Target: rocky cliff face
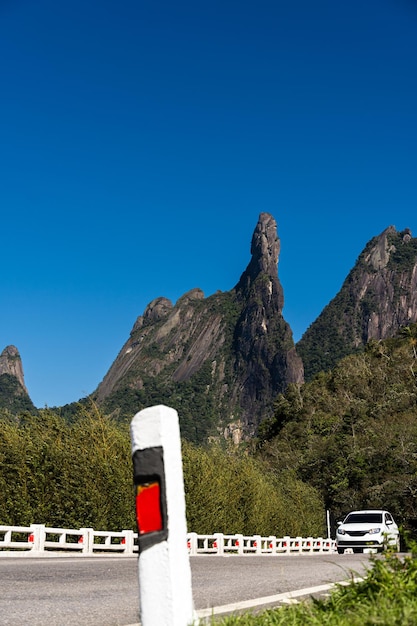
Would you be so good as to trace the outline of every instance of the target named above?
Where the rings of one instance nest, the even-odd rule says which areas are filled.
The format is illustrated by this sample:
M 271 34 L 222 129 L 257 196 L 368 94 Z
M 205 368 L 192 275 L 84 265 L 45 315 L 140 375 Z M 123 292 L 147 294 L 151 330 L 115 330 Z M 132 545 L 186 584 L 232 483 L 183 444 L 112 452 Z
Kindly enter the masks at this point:
M 23 369 L 22 364 L 21 358 L 17 348 L 12 345 L 8 345 L 3 351 L 0 356 L 0 376 L 7 374 L 16 378 L 23 390 L 27 393 L 27 390 L 24 381 Z
M 271 404 L 278 391 L 284 390 L 288 383 L 302 383 L 304 379 L 303 365 L 294 348 L 292 332 L 282 315 L 284 300 L 282 287 L 278 278 L 277 270 L 280 248 L 275 219 L 268 214 L 262 213 L 252 238 L 251 250 L 252 258 L 235 289 L 236 298 L 241 306 L 241 312 L 234 330 L 234 367 L 239 376 L 241 385 L 238 392 L 246 409 L 246 421 L 253 430 L 262 418 L 271 412 Z M 252 415 L 258 417 L 251 420 Z
M 261 213 L 252 239 L 251 260 L 235 288 L 228 292 L 219 292 L 207 298 L 200 289 L 194 289 L 182 296 L 175 305 L 165 298 L 157 298 L 148 305 L 143 315 L 138 318 L 128 339 L 95 394 L 96 400 L 110 410 L 120 410 L 124 414 L 131 414 L 150 404 L 165 403 L 177 409 L 180 417 L 182 433 L 192 440 L 202 441 L 211 435 L 225 434 L 238 442 L 243 436 L 253 434 L 261 420 L 271 415 L 273 399 L 291 382 L 303 383 L 303 365 L 295 350 L 291 330 L 282 316 L 283 295 L 277 272 L 280 244 L 275 220 L 268 213 Z
M 394 336 L 400 327 L 417 321 L 417 239 L 413 238 L 409 229 L 399 232 L 392 225 L 372 240 L 367 245 L 337 295 L 326 307 L 317 319 L 310 327 L 297 345 L 297 350 L 303 359 L 307 380 L 320 370 L 331 369 L 340 358 L 363 348 L 368 341 L 385 339 Z
M 21 357 L 16 347 L 12 345 L 6 347 L 0 355 L 0 408 L 5 409 L 11 413 L 16 414 L 22 411 L 27 410 L 33 413 L 37 411 L 30 399 L 25 385 Z

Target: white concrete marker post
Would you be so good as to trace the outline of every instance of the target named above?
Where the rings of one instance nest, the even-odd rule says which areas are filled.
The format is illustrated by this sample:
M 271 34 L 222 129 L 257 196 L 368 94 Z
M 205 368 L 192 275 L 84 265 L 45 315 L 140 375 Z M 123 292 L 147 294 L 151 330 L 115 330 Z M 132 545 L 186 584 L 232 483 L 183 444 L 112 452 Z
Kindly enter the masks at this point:
M 131 423 L 131 435 L 137 517 L 139 538 L 139 563 L 138 567 L 141 622 L 142 626 L 188 626 L 197 622 L 193 608 L 191 572 L 187 547 L 187 534 L 180 434 L 177 410 L 162 405 L 144 409 L 136 414 Z

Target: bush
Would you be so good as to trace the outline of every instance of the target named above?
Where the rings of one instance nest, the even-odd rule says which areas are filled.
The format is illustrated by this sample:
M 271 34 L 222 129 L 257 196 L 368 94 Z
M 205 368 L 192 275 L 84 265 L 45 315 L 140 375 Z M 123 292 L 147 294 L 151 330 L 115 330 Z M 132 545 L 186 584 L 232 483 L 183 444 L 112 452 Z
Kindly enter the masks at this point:
M 415 543 L 410 554 L 401 559 L 396 553 L 388 552 L 382 557 L 375 557 L 372 561 L 372 565 L 366 577 L 360 582 L 352 582 L 346 586 L 340 586 L 325 600 L 312 600 L 296 606 L 284 607 L 265 611 L 258 615 L 247 614 L 237 617 L 230 617 L 216 623 L 220 626 L 358 626 L 415 626 L 417 621 L 417 549 Z
M 238 454 L 234 451 L 224 451 L 219 447 L 203 449 L 184 441 L 183 446 L 183 459 L 188 529 L 201 534 L 211 534 L 218 531 L 227 534 L 243 533 L 248 535 L 259 534 L 264 536 L 303 535 L 322 535 L 324 528 L 324 506 L 316 491 L 295 478 L 291 473 L 285 472 L 278 478 L 266 469 L 264 465 L 250 457 Z

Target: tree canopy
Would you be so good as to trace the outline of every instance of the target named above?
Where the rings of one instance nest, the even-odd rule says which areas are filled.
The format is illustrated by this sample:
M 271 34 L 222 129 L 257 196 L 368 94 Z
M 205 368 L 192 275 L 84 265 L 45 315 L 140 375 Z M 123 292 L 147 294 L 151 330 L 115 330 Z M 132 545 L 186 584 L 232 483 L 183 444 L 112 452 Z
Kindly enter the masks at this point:
M 260 454 L 276 472 L 291 468 L 299 478 L 318 489 L 324 498 L 326 508 L 330 508 L 338 518 L 351 509 L 365 507 L 388 508 L 403 525 L 413 528 L 417 525 L 417 403 L 417 324 L 402 329 L 396 338 L 379 342 L 369 342 L 364 352 L 344 358 L 330 371 L 320 373 L 310 382 L 300 387 L 290 386 L 285 394 L 279 396 L 276 402 L 274 418 L 263 424 L 260 434 Z

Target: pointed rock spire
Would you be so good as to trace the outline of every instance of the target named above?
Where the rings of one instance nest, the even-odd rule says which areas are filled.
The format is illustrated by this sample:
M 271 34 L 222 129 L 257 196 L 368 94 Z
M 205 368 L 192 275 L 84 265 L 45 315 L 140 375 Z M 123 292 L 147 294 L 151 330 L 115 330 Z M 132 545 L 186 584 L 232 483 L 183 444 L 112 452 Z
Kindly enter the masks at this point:
M 295 350 L 291 328 L 282 316 L 283 292 L 278 276 L 277 268 L 280 246 L 275 219 L 269 213 L 261 213 L 254 231 L 251 244 L 251 258 L 237 285 L 228 292 L 218 292 L 206 298 L 200 289 L 193 289 L 185 294 L 173 305 L 165 298 L 158 298 L 149 304 L 143 315 L 139 317 L 129 337 L 96 392 L 95 399 L 108 410 L 119 408 L 127 414 L 151 403 L 168 404 L 179 411 L 183 436 L 195 441 L 205 441 L 226 426 L 226 430 L 246 437 L 254 434 L 260 422 L 273 413 L 273 399 L 291 383 L 299 384 L 303 382 L 303 365 Z
M 277 234 L 277 225 L 275 220 L 269 213 L 261 213 L 257 225 L 253 234 L 251 245 L 251 250 L 252 258 L 247 270 L 254 277 L 262 272 L 272 275 L 277 274 L 277 267 L 280 250 L 280 241 Z
M 261 213 L 254 231 L 251 244 L 251 259 L 246 269 L 243 273 L 235 289 L 245 297 L 249 295 L 257 278 L 262 275 L 270 279 L 268 290 L 276 294 L 278 308 L 282 309 L 283 305 L 283 291 L 280 283 L 278 279 L 277 268 L 280 250 L 280 242 L 277 232 L 277 225 L 275 219 L 269 213 Z
M 24 382 L 24 377 L 22 363 L 20 355 L 18 349 L 12 345 L 8 345 L 3 351 L 0 356 L 0 376 L 4 374 L 8 374 L 15 377 L 18 381 L 27 394 L 28 393 Z

